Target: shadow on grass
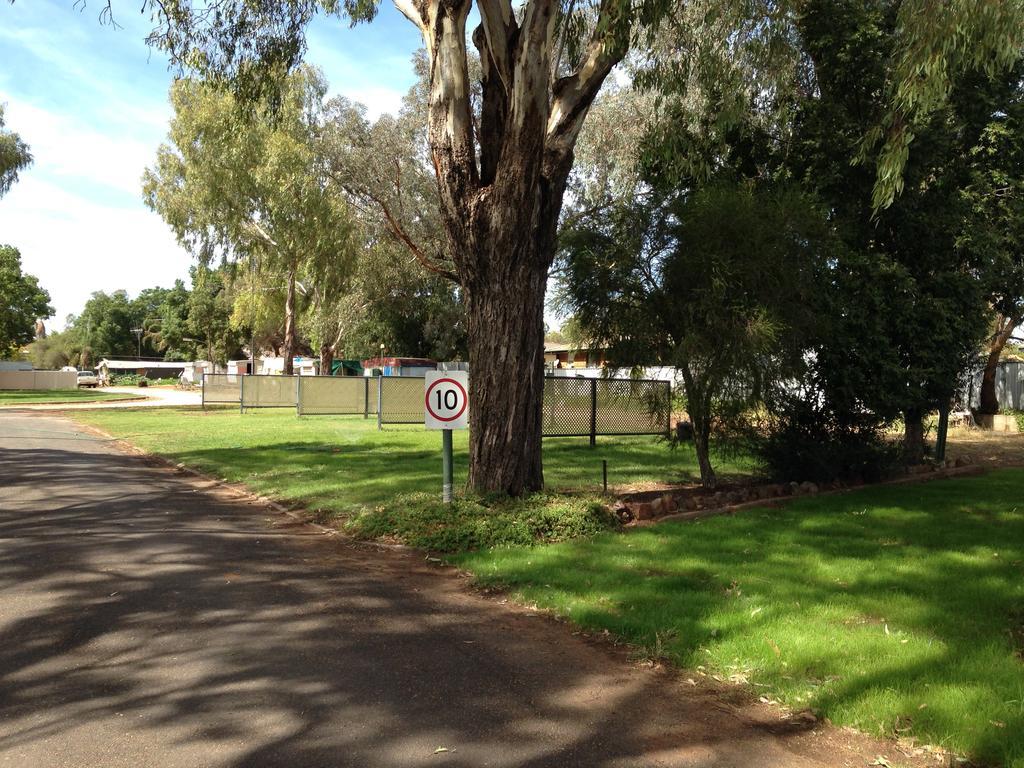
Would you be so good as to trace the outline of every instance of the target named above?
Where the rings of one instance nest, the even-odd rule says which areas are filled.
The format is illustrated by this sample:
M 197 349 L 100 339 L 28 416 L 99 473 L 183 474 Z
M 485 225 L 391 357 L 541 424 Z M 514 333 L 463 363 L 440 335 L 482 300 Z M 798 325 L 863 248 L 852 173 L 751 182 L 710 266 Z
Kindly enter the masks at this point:
M 484 583 L 501 584 L 588 627 L 612 631 L 652 653 L 663 653 L 686 667 L 703 667 L 721 676 L 752 683 L 797 708 L 814 706 L 836 722 L 891 736 L 912 735 L 994 764 L 1024 766 L 1024 671 L 1013 625 L 1024 607 L 1024 471 L 1005 470 L 987 476 L 900 487 L 880 487 L 843 495 L 800 500 L 780 509 L 751 510 L 732 517 L 673 524 L 536 549 L 493 550 L 456 557 Z

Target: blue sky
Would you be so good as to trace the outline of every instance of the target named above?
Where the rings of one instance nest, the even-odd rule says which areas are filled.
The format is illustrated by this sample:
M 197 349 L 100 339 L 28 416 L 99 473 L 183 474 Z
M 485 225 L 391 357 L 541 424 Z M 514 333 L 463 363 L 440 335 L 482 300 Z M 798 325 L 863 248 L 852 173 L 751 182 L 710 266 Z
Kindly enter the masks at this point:
M 89 0 L 83 10 L 75 9 L 73 0 L 18 0 L 12 5 L 0 1 L 0 103 L 6 104 L 6 127 L 17 132 L 30 145 L 36 162 L 0 202 L 0 241 L 20 248 L 25 270 L 37 276 L 51 295 L 56 314 L 48 325 L 59 329 L 68 313 L 78 312 L 93 291 L 126 289 L 133 295 L 144 288 L 186 279 L 191 257 L 177 245 L 163 221 L 141 203 L 140 178 L 166 133 L 170 112 L 166 97 L 173 76 L 164 57 L 144 44 L 149 18 L 139 13 L 140 0 L 113 0 L 118 29 L 98 24 L 102 0 Z M 418 31 L 385 1 L 377 21 L 353 29 L 337 18 L 317 18 L 309 29 L 307 61 L 324 69 L 332 91 L 366 104 L 371 117 L 399 109 L 401 98 L 414 81 L 410 59 L 421 43 Z

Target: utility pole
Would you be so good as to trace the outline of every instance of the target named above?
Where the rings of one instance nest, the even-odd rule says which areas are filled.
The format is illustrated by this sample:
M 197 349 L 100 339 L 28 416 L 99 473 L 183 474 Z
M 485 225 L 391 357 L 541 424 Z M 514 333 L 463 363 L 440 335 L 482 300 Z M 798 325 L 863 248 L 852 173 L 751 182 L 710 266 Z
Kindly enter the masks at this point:
M 131 332 L 136 335 L 138 347 L 137 348 L 137 360 L 141 361 L 141 336 L 143 332 L 143 328 L 131 328 Z

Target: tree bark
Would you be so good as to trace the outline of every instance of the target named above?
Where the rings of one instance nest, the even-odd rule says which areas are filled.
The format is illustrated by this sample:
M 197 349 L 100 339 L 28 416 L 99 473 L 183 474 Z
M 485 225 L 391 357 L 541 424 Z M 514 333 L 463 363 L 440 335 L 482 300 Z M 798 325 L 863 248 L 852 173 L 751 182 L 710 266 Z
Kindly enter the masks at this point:
M 910 464 L 919 464 L 923 462 L 925 453 L 923 413 L 917 411 L 905 411 L 904 416 L 904 425 L 903 448 L 905 461 Z
M 544 383 L 543 354 L 543 316 L 546 270 L 524 269 L 528 273 L 515 280 L 481 282 L 465 292 L 469 343 L 471 420 L 469 480 L 471 487 L 483 492 L 497 492 L 516 495 L 541 489 L 543 485 L 541 453 L 542 433 L 542 404 Z
M 996 393 L 996 377 L 1001 354 L 1010 338 L 1015 327 L 1020 321 L 1020 317 L 1008 317 L 998 314 L 995 326 L 995 332 L 990 341 L 988 355 L 982 377 L 980 392 L 980 398 L 979 413 L 989 415 L 993 415 L 999 413 L 999 405 Z
M 320 375 L 324 375 L 328 376 L 332 375 L 332 370 L 334 358 L 334 349 L 328 342 L 323 342 L 320 348 Z
M 285 308 L 285 324 L 283 358 L 283 375 L 293 375 L 293 361 L 295 346 L 295 316 L 296 294 L 296 278 L 295 269 L 290 269 L 288 275 Z

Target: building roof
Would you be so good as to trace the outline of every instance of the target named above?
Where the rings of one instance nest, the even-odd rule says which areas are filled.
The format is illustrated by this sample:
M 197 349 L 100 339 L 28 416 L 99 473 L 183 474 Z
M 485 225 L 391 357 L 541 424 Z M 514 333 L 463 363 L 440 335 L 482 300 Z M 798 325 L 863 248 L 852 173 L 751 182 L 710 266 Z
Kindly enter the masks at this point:
M 585 351 L 602 349 L 601 347 L 585 344 L 570 344 L 558 342 L 544 342 L 544 350 L 546 353 L 569 352 Z
M 137 369 L 141 368 L 154 369 L 176 369 L 185 367 L 190 364 L 185 362 L 161 361 L 116 360 L 109 360 L 105 358 L 99 361 L 96 367 L 106 366 L 107 368 L 120 369 Z

